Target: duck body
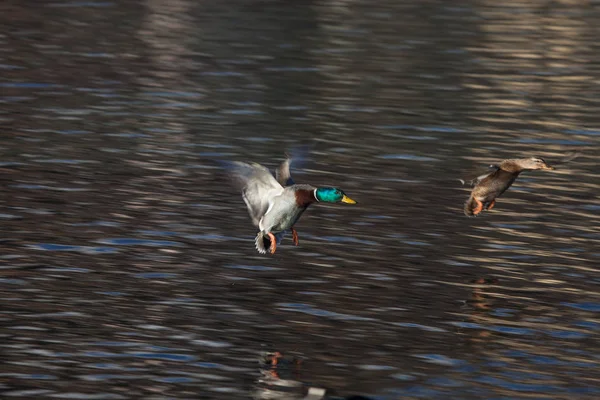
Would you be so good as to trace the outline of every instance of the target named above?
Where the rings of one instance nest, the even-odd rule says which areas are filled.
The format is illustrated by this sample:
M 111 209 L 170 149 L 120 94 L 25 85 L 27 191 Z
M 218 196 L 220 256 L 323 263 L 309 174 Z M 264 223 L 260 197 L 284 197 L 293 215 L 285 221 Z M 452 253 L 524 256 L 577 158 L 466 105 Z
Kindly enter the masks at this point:
M 295 184 L 290 186 L 285 187 L 281 193 L 273 198 L 268 209 L 260 220 L 258 226 L 261 230 L 276 233 L 283 232 L 291 229 L 311 203 L 318 201 L 314 195 L 315 187 L 308 185 L 299 185 Z
M 289 156 L 279 167 L 276 172 L 276 179 L 265 166 L 254 163 L 234 162 L 229 164 L 234 179 L 241 189 L 243 198 L 254 225 L 260 229 L 255 241 L 257 251 L 262 254 L 267 253 L 267 248 L 272 255 L 285 235 L 291 231 L 293 235 L 294 244 L 298 246 L 298 236 L 294 226 L 307 208 L 315 202 L 343 202 L 351 204 L 357 203 L 345 195 L 340 189 L 327 187 L 319 188 L 305 184 L 295 184 L 288 169 L 292 160 Z
M 475 216 L 483 209 L 488 210 L 494 206 L 496 198 L 501 196 L 514 182 L 517 178 L 520 172 L 509 172 L 498 168 L 497 170 L 479 178 L 482 178 L 475 186 L 468 201 L 466 202 L 464 211 L 467 216 Z M 480 208 L 478 202 L 482 203 L 481 209 Z
M 268 248 L 271 253 L 274 253 L 276 246 L 280 244 L 285 235 L 291 231 L 293 236 L 294 244 L 298 246 L 298 236 L 296 231 L 293 227 L 310 204 L 317 201 L 313 193 L 317 189 L 309 185 L 292 185 L 284 188 L 281 194 L 275 196 L 270 203 L 268 209 L 259 221 L 258 227 L 260 231 L 257 235 L 255 242 L 256 248 L 259 253 L 265 254 Z
M 515 181 L 522 172 L 528 170 L 536 170 L 540 169 L 547 170 L 553 170 L 554 168 L 550 166 L 541 158 L 532 157 L 524 159 L 508 159 L 503 161 L 498 165 L 491 166 L 493 171 L 477 178 L 472 182 L 473 188 L 471 194 L 464 207 L 464 213 L 468 216 L 476 216 L 483 210 L 489 210 L 493 208 L 497 198 L 501 196 Z

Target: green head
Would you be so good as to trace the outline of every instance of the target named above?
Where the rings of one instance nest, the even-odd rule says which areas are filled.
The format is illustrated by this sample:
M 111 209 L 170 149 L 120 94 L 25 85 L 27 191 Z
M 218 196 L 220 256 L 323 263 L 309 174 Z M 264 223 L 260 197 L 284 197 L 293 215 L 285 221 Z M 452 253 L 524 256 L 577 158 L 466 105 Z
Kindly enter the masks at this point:
M 356 204 L 356 201 L 351 199 L 341 190 L 337 188 L 329 187 L 322 187 L 315 190 L 315 198 L 320 202 L 326 202 L 333 203 L 342 202 L 350 204 Z

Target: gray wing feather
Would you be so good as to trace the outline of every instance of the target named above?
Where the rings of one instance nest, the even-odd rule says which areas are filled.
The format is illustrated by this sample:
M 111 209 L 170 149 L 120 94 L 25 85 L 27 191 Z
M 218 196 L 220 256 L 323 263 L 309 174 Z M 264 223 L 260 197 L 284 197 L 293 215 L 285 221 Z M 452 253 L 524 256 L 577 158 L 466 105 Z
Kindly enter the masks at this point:
M 284 187 L 294 185 L 295 183 L 291 176 L 290 167 L 293 161 L 296 168 L 301 167 L 308 159 L 312 146 L 313 145 L 305 145 L 293 148 L 291 151 L 286 153 L 286 160 L 280 165 L 276 171 L 276 178 L 279 183 Z
M 254 225 L 258 227 L 261 219 L 267 211 L 273 197 L 280 195 L 284 188 L 275 179 L 268 169 L 259 164 L 254 163 L 250 164 L 239 162 L 234 162 L 235 168 L 232 172 L 236 182 L 241 188 L 243 198 L 246 204 Z
M 292 162 L 292 158 L 288 156 L 285 161 L 280 164 L 276 171 L 276 178 L 280 185 L 284 186 L 290 186 L 296 183 L 291 179 L 290 166 Z

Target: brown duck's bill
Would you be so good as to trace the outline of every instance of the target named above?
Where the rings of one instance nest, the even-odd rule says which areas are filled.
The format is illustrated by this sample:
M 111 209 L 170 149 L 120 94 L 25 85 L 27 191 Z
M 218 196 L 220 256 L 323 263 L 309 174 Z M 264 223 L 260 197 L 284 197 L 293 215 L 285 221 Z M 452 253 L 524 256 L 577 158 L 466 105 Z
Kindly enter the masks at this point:
M 345 195 L 344 195 L 341 201 L 341 202 L 349 204 L 355 204 L 358 203 L 354 200 Z
M 546 165 L 543 169 L 548 170 L 554 170 L 557 169 L 553 166 Z

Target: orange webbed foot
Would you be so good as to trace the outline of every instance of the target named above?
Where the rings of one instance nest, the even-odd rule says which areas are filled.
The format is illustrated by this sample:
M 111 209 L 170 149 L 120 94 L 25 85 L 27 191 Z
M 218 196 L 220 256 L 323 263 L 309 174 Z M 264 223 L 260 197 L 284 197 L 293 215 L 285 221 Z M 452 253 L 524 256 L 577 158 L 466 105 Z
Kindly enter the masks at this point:
M 483 209 L 483 203 L 480 201 L 476 199 L 475 200 L 475 201 L 477 205 L 475 209 L 473 211 L 473 215 L 478 215 Z
M 492 200 L 488 205 L 486 209 L 489 210 L 490 210 L 494 207 L 495 203 L 495 200 Z
M 299 242 L 299 240 L 297 232 L 294 228 L 291 228 L 291 232 L 292 231 L 294 245 L 298 246 Z
M 277 351 L 272 355 L 271 360 L 271 364 L 274 368 L 278 363 L 278 359 L 283 357 L 281 353 L 278 351 Z
M 269 231 L 268 235 L 270 239 L 271 244 L 270 245 L 270 253 L 273 254 L 275 253 L 277 244 L 275 236 L 271 233 Z

